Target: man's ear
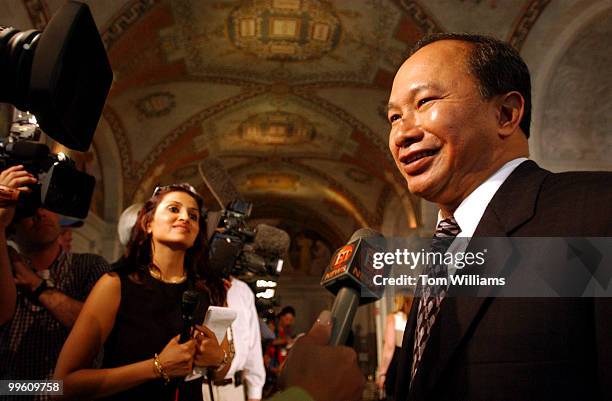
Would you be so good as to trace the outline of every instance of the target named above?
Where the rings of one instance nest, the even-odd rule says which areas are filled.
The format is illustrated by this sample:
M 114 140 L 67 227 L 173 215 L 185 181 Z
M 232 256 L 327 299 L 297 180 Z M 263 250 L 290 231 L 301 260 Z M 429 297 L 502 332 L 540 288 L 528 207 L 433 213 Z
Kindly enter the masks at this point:
M 498 134 L 503 138 L 508 137 L 518 130 L 520 130 L 520 125 L 524 112 L 524 106 L 525 102 L 523 97 L 518 91 L 512 91 L 500 96 L 498 106 L 499 104 L 498 115 Z

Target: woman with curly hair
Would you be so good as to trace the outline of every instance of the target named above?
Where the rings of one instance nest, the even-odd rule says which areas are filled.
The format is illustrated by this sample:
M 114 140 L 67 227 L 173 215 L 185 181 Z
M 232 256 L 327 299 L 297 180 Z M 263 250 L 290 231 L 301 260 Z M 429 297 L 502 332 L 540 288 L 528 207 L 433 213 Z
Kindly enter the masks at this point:
M 56 366 L 55 377 L 64 381 L 64 396 L 71 399 L 106 398 L 112 400 L 175 400 L 179 383 L 196 366 L 216 368 L 215 377 L 223 377 L 229 366 L 227 339 L 220 345 L 212 332 L 203 326 L 198 326 L 194 337 L 183 343 L 179 343 L 179 334 L 182 328 L 181 299 L 185 290 L 196 290 L 200 293 L 201 304 L 225 305 L 227 288 L 225 282 L 206 268 L 208 250 L 206 242 L 206 224 L 202 199 L 188 183 L 158 187 L 139 212 L 123 260 L 115 271 L 105 275 L 99 280 L 90 294 L 62 350 Z M 93 368 L 96 357 L 103 348 L 104 352 L 101 369 Z M 201 396 L 201 382 L 193 393 Z

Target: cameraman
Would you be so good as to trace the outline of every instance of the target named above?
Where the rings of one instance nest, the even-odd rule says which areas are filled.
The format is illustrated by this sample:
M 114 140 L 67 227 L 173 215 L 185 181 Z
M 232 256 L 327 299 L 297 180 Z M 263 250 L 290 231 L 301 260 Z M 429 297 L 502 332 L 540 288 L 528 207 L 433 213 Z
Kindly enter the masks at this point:
M 27 186 L 37 182 L 36 178 L 21 166 L 11 166 L 0 173 L 0 365 L 0 379 L 46 379 L 51 377 L 55 363 L 64 342 L 81 309 L 84 300 L 99 277 L 110 269 L 107 263 L 101 256 L 89 254 L 71 254 L 62 250 L 59 240 L 60 228 L 58 215 L 43 208 L 38 208 L 33 216 L 13 220 L 19 193 L 31 192 Z M 9 225 L 14 234 L 11 238 L 20 247 L 21 255 L 7 245 L 6 230 Z

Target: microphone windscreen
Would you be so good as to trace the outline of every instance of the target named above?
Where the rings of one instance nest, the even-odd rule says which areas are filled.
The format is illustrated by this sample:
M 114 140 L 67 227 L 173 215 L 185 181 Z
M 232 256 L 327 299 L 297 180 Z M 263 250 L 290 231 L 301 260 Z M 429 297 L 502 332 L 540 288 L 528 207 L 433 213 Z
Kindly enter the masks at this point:
M 232 179 L 221 162 L 217 158 L 209 157 L 198 164 L 201 177 L 208 188 L 219 204 L 222 209 L 232 201 L 239 199 L 239 201 L 243 199 Z
M 259 224 L 256 228 L 256 234 L 253 241 L 254 249 L 259 252 L 276 257 L 284 255 L 288 251 L 290 244 L 290 238 L 288 233 L 281 229 L 265 224 Z

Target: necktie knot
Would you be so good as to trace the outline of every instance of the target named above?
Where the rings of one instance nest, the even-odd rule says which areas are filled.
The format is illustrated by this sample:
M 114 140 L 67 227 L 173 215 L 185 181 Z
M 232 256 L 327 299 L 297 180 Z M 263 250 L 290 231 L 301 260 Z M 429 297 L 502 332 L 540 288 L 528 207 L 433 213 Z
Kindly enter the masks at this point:
M 444 219 L 439 222 L 435 232 L 432 239 L 431 250 L 437 252 L 443 253 L 448 249 L 455 238 L 461 231 L 461 230 L 455 219 L 451 216 L 445 219 Z
M 436 230 L 434 234 L 434 239 L 448 238 L 452 238 L 457 236 L 461 231 L 461 230 L 457 222 L 452 215 L 451 216 L 440 221 L 437 226 Z

